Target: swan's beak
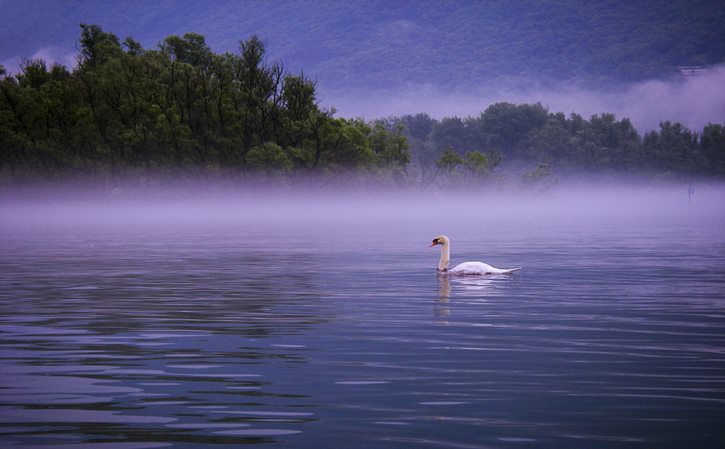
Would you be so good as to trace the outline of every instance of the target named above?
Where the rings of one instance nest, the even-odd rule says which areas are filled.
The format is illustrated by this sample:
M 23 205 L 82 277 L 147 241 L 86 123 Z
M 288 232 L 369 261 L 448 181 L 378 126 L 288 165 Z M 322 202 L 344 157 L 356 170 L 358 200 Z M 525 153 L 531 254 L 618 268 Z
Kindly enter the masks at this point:
M 438 245 L 438 242 L 434 242 L 428 247 L 432 247 Z

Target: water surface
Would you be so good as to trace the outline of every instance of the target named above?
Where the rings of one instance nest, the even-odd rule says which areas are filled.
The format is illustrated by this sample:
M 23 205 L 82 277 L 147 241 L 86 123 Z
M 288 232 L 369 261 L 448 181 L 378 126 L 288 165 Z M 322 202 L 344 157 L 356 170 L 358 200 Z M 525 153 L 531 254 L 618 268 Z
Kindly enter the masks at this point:
M 376 200 L 254 200 L 244 197 L 213 201 L 109 202 L 5 201 L 0 240 L 0 438 L 2 447 L 127 449 L 232 447 L 261 443 L 271 447 L 410 448 L 607 447 L 718 447 L 725 438 L 725 224 L 717 191 L 689 208 L 678 192 L 669 191 L 624 201 L 617 195 L 576 202 L 555 196 L 502 203 L 488 197 L 448 203 L 439 198 Z M 435 274 L 438 252 L 427 243 L 443 231 L 453 239 L 452 263 L 479 259 L 500 267 L 524 266 L 513 276 L 451 278 Z

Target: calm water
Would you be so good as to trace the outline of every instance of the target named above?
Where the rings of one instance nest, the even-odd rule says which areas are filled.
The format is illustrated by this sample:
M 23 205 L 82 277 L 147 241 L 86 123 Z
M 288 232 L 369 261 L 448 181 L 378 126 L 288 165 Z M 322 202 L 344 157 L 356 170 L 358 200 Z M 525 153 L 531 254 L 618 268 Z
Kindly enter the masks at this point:
M 223 204 L 173 202 L 162 206 L 37 202 L 3 206 L 0 265 L 0 447 L 113 449 L 237 447 L 248 444 L 295 448 L 472 448 L 723 447 L 725 414 L 725 229 L 720 195 L 714 194 L 688 212 L 686 203 L 658 209 L 646 198 L 637 202 L 552 200 L 545 208 L 537 198 L 513 207 L 479 200 L 443 205 L 405 202 L 292 202 L 252 207 L 243 198 Z M 443 231 L 452 238 L 452 263 L 481 259 L 499 267 L 524 266 L 516 275 L 484 278 L 448 278 L 435 275 L 438 250 L 427 246 L 431 238 Z M 665 195 L 664 204 L 683 200 Z

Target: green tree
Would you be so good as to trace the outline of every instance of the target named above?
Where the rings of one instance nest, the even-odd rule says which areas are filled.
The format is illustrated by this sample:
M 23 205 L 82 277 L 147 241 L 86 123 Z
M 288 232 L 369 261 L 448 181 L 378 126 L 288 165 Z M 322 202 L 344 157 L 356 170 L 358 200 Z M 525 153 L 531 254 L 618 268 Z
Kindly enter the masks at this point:
M 721 176 L 725 175 L 725 126 L 716 124 L 708 124 L 703 130 L 700 142 L 701 152 L 706 159 L 707 168 L 706 170 L 708 174 L 717 175 Z
M 213 56 L 212 52 L 206 43 L 204 36 L 194 33 L 186 33 L 181 37 L 174 35 L 165 38 L 161 45 L 161 51 L 169 55 L 172 60 L 177 62 L 186 64 L 206 70 L 212 62 Z
M 393 132 L 388 131 L 381 122 L 375 123 L 370 132 L 370 145 L 372 150 L 376 156 L 378 166 L 382 168 L 393 168 L 398 171 L 403 171 L 410 161 L 410 155 L 408 151 L 408 144 L 407 140 L 402 133 L 402 126 L 397 127 Z
M 396 117 L 380 120 L 388 131 L 395 132 L 399 130 L 407 141 L 408 151 L 410 160 L 413 164 L 419 178 L 424 184 L 434 173 L 436 168 L 435 163 L 436 158 L 439 153 L 433 143 L 430 139 L 432 130 L 439 123 L 427 114 L 406 115 L 396 118 Z
M 590 168 L 605 168 L 622 169 L 633 165 L 639 158 L 637 153 L 640 142 L 640 137 L 628 119 L 617 121 L 613 114 L 604 113 L 592 116 L 589 122 L 590 135 L 588 139 L 592 143 L 590 152 L 585 154 L 585 167 Z
M 365 122 L 359 119 L 354 120 L 344 119 L 333 119 L 325 133 L 323 146 L 326 150 L 322 157 L 327 169 L 347 171 L 354 170 L 365 170 L 371 168 L 375 162 L 375 154 L 371 149 L 369 140 L 370 128 Z
M 252 36 L 247 40 L 240 43 L 241 57 L 237 60 L 236 71 L 236 79 L 240 84 L 240 111 L 243 123 L 243 150 L 244 155 L 251 147 L 269 141 L 276 130 L 276 126 L 279 122 L 279 114 L 282 102 L 282 83 L 284 76 L 284 70 L 282 64 L 275 62 L 267 64 L 264 57 L 266 51 L 264 43 L 256 36 Z
M 122 50 L 119 40 L 116 36 L 111 33 L 104 32 L 100 26 L 94 25 L 81 24 L 81 40 L 80 38 L 82 62 L 80 63 L 93 67 L 104 63 L 120 54 Z
M 282 174 L 289 173 L 294 166 L 287 152 L 273 142 L 268 143 L 252 148 L 245 156 L 246 162 L 249 168 L 259 172 L 278 175 Z
M 441 155 L 447 148 L 469 148 L 469 130 L 464 122 L 464 120 L 458 117 L 452 117 L 443 119 L 432 127 L 430 134 L 430 139 L 433 146 L 436 150 L 436 156 Z
M 680 124 L 667 121 L 660 124 L 660 131 L 651 131 L 644 136 L 642 152 L 645 158 L 651 162 L 651 167 L 662 173 L 674 173 L 693 174 L 705 166 L 705 161 L 698 147 L 696 135 Z
M 471 178 L 476 179 L 484 179 L 490 177 L 493 173 L 494 169 L 498 166 L 502 159 L 501 154 L 495 151 L 485 154 L 478 151 L 466 152 L 464 159 L 464 164 Z
M 549 117 L 548 111 L 539 103 L 531 105 L 527 104 L 516 105 L 509 103 L 503 102 L 490 105 L 471 126 L 475 127 L 478 141 L 484 148 L 495 148 L 507 157 L 518 157 L 526 152 L 524 144 L 532 132 L 545 126 Z
M 454 172 L 458 167 L 464 163 L 464 160 L 453 149 L 449 147 L 441 154 L 440 158 L 436 161 L 436 165 L 438 168 L 447 172 Z

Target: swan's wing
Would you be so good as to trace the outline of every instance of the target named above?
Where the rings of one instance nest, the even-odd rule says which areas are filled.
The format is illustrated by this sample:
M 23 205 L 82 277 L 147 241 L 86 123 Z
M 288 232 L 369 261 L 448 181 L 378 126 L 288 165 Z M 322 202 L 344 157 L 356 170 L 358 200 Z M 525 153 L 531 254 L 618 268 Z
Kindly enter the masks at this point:
M 451 269 L 450 272 L 456 274 L 480 275 L 493 274 L 505 274 L 512 273 L 521 269 L 520 267 L 508 269 L 501 269 L 482 262 L 464 262 Z

